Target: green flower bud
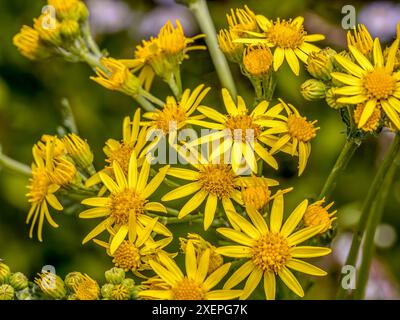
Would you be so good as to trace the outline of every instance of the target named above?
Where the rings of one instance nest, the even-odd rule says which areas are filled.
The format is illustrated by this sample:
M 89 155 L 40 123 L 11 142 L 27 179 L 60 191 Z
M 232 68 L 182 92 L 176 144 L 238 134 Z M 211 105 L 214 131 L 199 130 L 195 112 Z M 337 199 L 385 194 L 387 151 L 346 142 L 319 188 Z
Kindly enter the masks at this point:
M 128 278 L 124 280 L 123 280 L 121 284 L 127 288 L 129 292 L 131 298 L 133 298 L 135 293 L 135 281 L 133 279 L 129 278 Z
M 337 99 L 340 97 L 335 94 L 336 87 L 332 87 L 326 92 L 326 96 L 325 99 L 327 103 L 330 107 L 334 109 L 338 109 L 344 106 L 344 105 L 337 102 Z
M 0 286 L 0 300 L 14 300 L 14 295 L 15 291 L 13 287 L 12 286 L 7 284 L 4 284 Z
M 105 277 L 107 282 L 109 283 L 116 284 L 120 284 L 125 278 L 125 271 L 121 268 L 114 267 L 109 270 L 105 272 Z
M 320 81 L 314 79 L 310 79 L 306 81 L 301 85 L 301 93 L 306 100 L 311 101 L 320 100 L 325 98 L 326 91 L 326 87 L 324 83 Z
M 17 300 L 33 300 L 33 296 L 29 288 L 26 288 L 20 291 L 16 292 L 16 296 Z
M 78 282 L 82 281 L 83 277 L 83 274 L 79 272 L 72 272 L 66 275 L 64 282 L 65 284 L 68 289 L 73 290 L 73 288 Z
M 39 287 L 43 293 L 50 297 L 54 299 L 61 299 L 65 297 L 67 292 L 66 286 L 61 278 L 55 274 L 47 272 L 45 272 L 37 275 L 40 277 L 35 279 L 35 282 Z
M 62 21 L 60 28 L 61 36 L 67 40 L 73 40 L 80 36 L 80 28 L 79 23 L 75 20 L 70 19 Z
M 106 299 L 110 299 L 111 297 L 112 291 L 114 287 L 114 285 L 109 283 L 104 285 L 103 285 L 101 289 L 101 293 L 102 297 Z
M 11 272 L 10 273 L 10 268 L 5 264 L 0 262 L 0 284 L 3 284 L 8 282 Z
M 82 22 L 86 21 L 89 16 L 89 10 L 85 4 L 86 3 L 80 2 L 79 3 L 77 7 L 77 10 L 79 18 L 77 19 L 81 22 Z
M 116 285 L 115 285 L 111 293 L 110 299 L 115 300 L 129 300 L 131 296 L 131 295 L 130 291 L 128 287 L 122 284 L 118 284 Z
M 17 291 L 23 290 L 24 289 L 28 287 L 29 283 L 28 279 L 23 273 L 19 272 L 12 274 L 9 279 L 9 284 Z
M 333 72 L 334 67 L 333 62 L 333 58 L 336 53 L 333 49 L 328 48 L 317 52 L 311 52 L 308 57 L 307 64 L 307 70 L 313 77 L 317 79 L 326 81 L 331 79 L 331 72 Z
M 76 294 L 71 294 L 67 296 L 67 300 L 79 300 Z

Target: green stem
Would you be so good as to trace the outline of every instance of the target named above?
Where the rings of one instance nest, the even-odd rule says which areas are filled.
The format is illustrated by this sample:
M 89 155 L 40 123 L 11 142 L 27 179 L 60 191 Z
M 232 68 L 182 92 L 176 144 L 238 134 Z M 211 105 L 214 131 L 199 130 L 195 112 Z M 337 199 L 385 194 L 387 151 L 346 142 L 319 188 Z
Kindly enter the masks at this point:
M 94 40 L 91 33 L 90 28 L 88 21 L 85 21 L 82 26 L 82 29 L 83 35 L 87 44 L 88 45 L 90 50 L 98 57 L 101 58 L 103 55 L 97 44 Z
M 174 216 L 178 216 L 179 214 L 179 210 L 169 207 L 166 207 L 168 215 L 169 214 L 170 214 Z
M 354 233 L 352 242 L 349 254 L 346 261 L 345 265 L 356 266 L 356 264 L 360 247 L 364 232 L 367 225 L 369 212 L 381 187 L 387 173 L 400 149 L 400 137 L 397 133 L 390 148 L 376 174 L 372 183 L 369 189 L 361 211 L 361 213 L 358 224 L 356 225 L 356 229 Z M 345 298 L 346 294 L 346 290 L 340 286 L 337 297 L 341 299 Z
M 155 110 L 155 108 L 151 102 L 150 102 L 142 96 L 141 95 L 137 95 L 133 97 L 136 101 L 137 102 L 147 111 L 151 112 Z
M 32 171 L 30 167 L 11 158 L 6 156 L 7 155 L 2 154 L 1 149 L 1 145 L 0 147 L 0 169 L 4 168 L 12 172 L 20 174 L 27 177 L 31 177 L 32 173 Z
M 206 36 L 205 40 L 209 50 L 212 60 L 217 72 L 219 78 L 223 87 L 227 88 L 230 92 L 233 97 L 236 97 L 237 93 L 235 85 L 227 60 L 222 52 L 219 47 L 217 38 L 216 34 L 216 30 L 209 12 L 207 4 L 205 0 L 195 0 L 189 2 L 189 7 L 193 13 L 202 31 Z
M 180 224 L 188 222 L 192 222 L 201 223 L 203 222 L 203 216 L 199 215 L 190 215 L 180 219 L 180 218 L 177 217 L 167 218 L 164 217 L 159 220 L 165 220 L 167 225 L 174 224 Z
M 94 55 L 87 51 L 82 51 L 84 52 L 80 52 L 80 56 L 82 60 L 86 62 L 95 72 L 97 68 L 103 69 L 104 71 L 104 67 L 101 65 L 100 61 L 100 57 L 98 57 Z
M 372 260 L 375 250 L 374 239 L 376 230 L 382 218 L 386 201 L 388 197 L 399 163 L 399 157 L 391 164 L 378 195 L 373 204 L 369 213 L 369 220 L 366 229 L 362 252 L 362 259 L 358 274 L 358 279 L 356 289 L 354 293 L 354 300 L 360 300 L 364 298 L 369 276 L 369 272 Z
M 70 105 L 68 99 L 64 98 L 61 100 L 61 104 L 62 108 L 61 111 L 63 118 L 63 123 L 64 127 L 65 127 L 73 133 L 78 134 L 78 131 L 75 119 Z
M 327 201 L 330 197 L 336 185 L 339 175 L 344 171 L 355 152 L 360 145 L 362 141 L 354 139 L 349 138 L 346 142 L 339 156 L 324 185 L 318 198 L 321 199 L 325 197 Z
M 154 96 L 150 93 L 142 89 L 139 90 L 139 95 L 143 96 L 145 98 L 151 102 L 159 106 L 163 107 L 165 103 L 161 100 Z

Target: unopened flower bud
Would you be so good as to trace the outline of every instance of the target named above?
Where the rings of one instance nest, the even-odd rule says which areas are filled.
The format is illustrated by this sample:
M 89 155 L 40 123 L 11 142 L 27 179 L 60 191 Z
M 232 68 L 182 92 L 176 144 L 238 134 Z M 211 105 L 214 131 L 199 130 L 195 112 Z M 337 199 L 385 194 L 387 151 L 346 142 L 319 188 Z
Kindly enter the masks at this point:
M 74 160 L 77 165 L 84 169 L 85 169 L 92 165 L 94 156 L 88 143 L 77 135 L 73 133 L 63 137 L 63 141 L 66 148 L 69 156 Z
M 12 286 L 7 284 L 4 284 L 0 286 L 0 300 L 12 300 L 14 299 L 14 295 L 15 291 L 13 287 Z
M 69 41 L 72 40 L 76 39 L 80 34 L 80 28 L 79 23 L 75 20 L 70 19 L 66 20 L 63 20 L 61 23 L 60 30 L 62 37 Z
M 38 274 L 39 277 L 35 279 L 35 282 L 39 287 L 43 293 L 50 297 L 54 299 L 61 299 L 65 297 L 67 292 L 65 285 L 63 281 L 60 277 L 55 274 L 49 272 L 46 272 Z
M 105 274 L 106 281 L 109 283 L 116 284 L 120 284 L 125 278 L 125 271 L 121 268 L 114 267 L 109 270 L 106 271 Z
M 301 85 L 301 93 L 305 100 L 312 101 L 324 99 L 326 94 L 326 87 L 324 83 L 320 81 L 314 79 L 310 79 L 306 81 Z
M 110 297 L 113 300 L 128 300 L 131 298 L 130 289 L 130 288 L 122 284 L 118 284 L 114 286 Z
M 65 284 L 68 289 L 72 290 L 74 286 L 80 282 L 83 278 L 83 274 L 79 272 L 72 272 L 66 275 L 64 282 Z
M 45 43 L 58 47 L 62 45 L 63 41 L 61 37 L 60 24 L 57 20 L 52 17 L 48 15 L 43 14 L 38 18 L 34 20 L 34 29 L 38 32 L 40 37 Z
M 111 294 L 114 287 L 114 285 L 110 283 L 107 283 L 101 287 L 101 293 L 102 297 L 106 299 L 110 299 L 111 298 Z
M 337 102 L 338 97 L 339 98 L 335 93 L 336 87 L 332 87 L 326 92 L 326 96 L 325 99 L 327 103 L 331 108 L 336 109 L 342 108 L 344 105 L 340 103 Z
M 12 274 L 9 279 L 9 284 L 17 291 L 23 290 L 24 289 L 28 287 L 29 283 L 28 279 L 23 273 L 19 272 Z
M 307 70 L 313 77 L 317 79 L 326 81 L 331 79 L 331 73 L 334 67 L 333 64 L 333 58 L 336 53 L 335 51 L 329 48 L 316 52 L 311 52 L 308 57 L 307 62 Z
M 10 270 L 10 268 L 5 264 L 0 262 L 0 284 L 8 283 L 9 278 L 11 273 Z

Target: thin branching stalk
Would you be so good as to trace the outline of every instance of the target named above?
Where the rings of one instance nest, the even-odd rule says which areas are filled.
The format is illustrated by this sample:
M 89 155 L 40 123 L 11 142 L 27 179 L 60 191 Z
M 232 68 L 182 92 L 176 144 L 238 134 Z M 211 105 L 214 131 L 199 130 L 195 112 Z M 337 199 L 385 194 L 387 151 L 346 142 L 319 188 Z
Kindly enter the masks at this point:
M 11 158 L 3 154 L 1 148 L 1 144 L 0 147 L 0 170 L 3 169 L 7 170 L 14 173 L 20 174 L 26 177 L 30 177 L 32 175 L 32 171 L 30 167 Z
M 361 243 L 368 221 L 368 217 L 371 208 L 378 194 L 386 175 L 395 159 L 400 149 L 400 137 L 397 133 L 390 148 L 376 174 L 374 179 L 369 189 L 361 211 L 360 219 L 356 226 L 356 229 L 354 233 L 350 251 L 345 264 L 352 266 L 356 266 L 359 251 Z M 346 290 L 340 286 L 337 298 L 342 299 L 346 297 Z
M 205 40 L 213 62 L 222 85 L 224 87 L 228 89 L 233 97 L 236 97 L 237 93 L 234 81 L 227 61 L 224 55 L 220 49 L 218 43 L 215 26 L 214 26 L 206 1 L 204 0 L 194 0 L 189 2 L 189 7 L 195 16 L 198 23 L 202 31 L 206 36 Z

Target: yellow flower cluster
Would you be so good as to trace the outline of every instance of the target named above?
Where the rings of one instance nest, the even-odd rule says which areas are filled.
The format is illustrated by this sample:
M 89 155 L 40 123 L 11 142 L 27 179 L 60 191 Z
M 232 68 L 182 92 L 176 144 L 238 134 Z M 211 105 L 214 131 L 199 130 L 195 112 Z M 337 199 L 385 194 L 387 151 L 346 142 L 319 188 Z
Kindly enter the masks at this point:
M 74 201 L 86 207 L 79 214 L 80 219 L 99 219 L 98 223 L 83 239 L 82 244 L 92 241 L 103 248 L 116 267 L 143 279 L 138 297 L 144 299 L 248 299 L 263 278 L 266 299 L 275 299 L 277 276 L 293 292 L 302 297 L 303 289 L 291 270 L 322 277 L 326 272 L 300 259 L 325 256 L 332 251 L 328 248 L 309 245 L 305 242 L 324 233 L 331 228 L 334 214 L 328 212 L 333 203 L 323 207 L 323 199 L 309 205 L 307 200 L 302 201 L 284 221 L 284 197 L 292 188 L 270 190 L 280 185 L 279 181 L 263 176 L 271 168 L 278 170 L 278 152 L 298 158 L 298 176 L 305 171 L 311 152 L 311 142 L 318 132 L 317 121 L 310 121 L 291 104 L 280 99 L 272 104 L 275 82 L 272 77 L 286 59 L 294 74 L 298 75 L 300 70 L 299 58 L 310 72 L 346 82 L 364 74 L 353 63 L 337 56 L 336 61 L 346 69 L 354 71 L 352 76 L 319 72 L 332 53 L 310 44 L 323 39 L 323 35 L 308 35 L 303 26 L 303 18 L 270 20 L 246 8 L 232 10 L 227 16 L 229 29 L 221 31 L 218 38 L 221 50 L 233 61 L 239 63 L 243 72 L 255 87 L 255 99 L 252 104 L 239 95 L 235 96 L 226 88 L 221 89 L 221 109 L 205 103 L 211 88 L 201 84 L 193 89 L 182 89 L 180 65 L 190 51 L 206 48 L 191 44 L 203 35 L 187 38 L 179 21 L 173 25 L 169 20 L 155 38 L 144 41 L 136 47 L 134 59 L 117 59 L 96 55 L 96 61 L 79 51 L 80 57 L 94 67 L 96 75 L 90 78 L 108 89 L 122 92 L 134 98 L 147 111 L 141 115 L 141 108 L 137 107 L 134 116 L 123 118 L 121 139 L 108 139 L 104 145 L 105 166 L 98 170 L 93 167 L 94 157 L 87 142 L 74 133 L 62 137 L 44 136 L 33 148 L 34 161 L 28 196 L 32 206 L 26 221 L 31 224 L 30 237 L 38 224 L 38 237 L 41 242 L 44 217 L 53 227 L 57 227 L 49 212 L 49 205 L 57 211 L 63 210 L 63 200 Z M 54 29 L 43 29 L 44 16 L 34 21 L 36 26 L 16 36 L 15 42 L 22 53 L 30 58 L 42 57 L 42 48 L 60 48 L 69 42 L 65 35 L 74 29 L 72 21 L 77 22 L 79 31 L 88 15 L 81 1 L 48 0 L 57 12 Z M 389 61 L 383 69 L 383 59 L 373 47 L 380 69 L 365 82 L 369 93 L 364 99 L 379 96 L 379 103 L 386 112 L 396 94 L 396 78 L 388 73 L 393 61 L 393 52 L 389 51 Z M 221 235 L 233 243 L 221 246 L 219 242 L 204 239 L 200 234 L 189 233 L 187 237 L 179 239 L 185 258 L 185 272 L 174 261 L 177 254 L 166 250 L 174 239 L 175 223 L 199 223 L 216 237 Z M 83 274 L 79 281 L 71 285 L 75 297 L 82 300 L 100 297 L 98 283 Z M 150 94 L 151 84 L 157 75 L 171 87 L 172 95 L 160 99 Z M 362 126 L 370 119 L 368 115 L 377 103 L 366 102 L 365 109 L 359 111 L 359 122 Z M 117 299 L 129 295 L 123 287 L 115 286 L 111 295 Z M 356 87 L 339 87 L 337 94 L 353 93 Z M 387 76 L 395 82 L 390 90 L 381 86 Z M 96 51 L 87 34 L 78 34 L 86 39 L 91 50 Z M 42 274 L 37 281 L 39 286 L 48 278 Z M 357 102 L 362 98 L 358 92 L 356 98 L 341 98 Z M 170 162 L 159 161 L 167 153 Z M 178 209 L 167 207 L 166 203 L 175 203 Z M 363 37 L 355 37 L 352 42 L 362 41 Z M 356 52 L 355 58 L 365 62 Z M 244 287 L 236 287 L 246 279 Z M 199 137 L 196 133 L 209 130 Z M 371 71 L 372 65 L 364 69 Z M 228 281 L 222 281 L 229 274 Z

